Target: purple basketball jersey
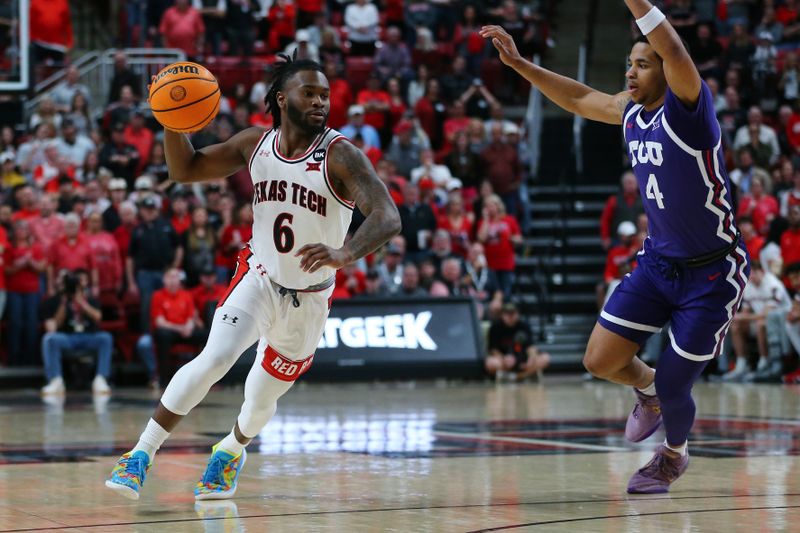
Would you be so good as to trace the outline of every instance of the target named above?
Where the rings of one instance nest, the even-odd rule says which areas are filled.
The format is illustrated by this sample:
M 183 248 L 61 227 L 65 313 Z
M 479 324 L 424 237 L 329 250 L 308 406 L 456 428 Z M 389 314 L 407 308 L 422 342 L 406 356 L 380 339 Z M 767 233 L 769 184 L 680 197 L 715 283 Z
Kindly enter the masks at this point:
M 695 110 L 688 109 L 668 88 L 663 106 L 648 113 L 640 104 L 629 103 L 624 113 L 623 134 L 648 218 L 650 247 L 660 255 L 672 258 L 691 258 L 721 249 L 733 242 L 738 231 L 735 226 L 728 175 L 725 168 L 720 129 L 713 106 L 713 97 L 704 81 Z

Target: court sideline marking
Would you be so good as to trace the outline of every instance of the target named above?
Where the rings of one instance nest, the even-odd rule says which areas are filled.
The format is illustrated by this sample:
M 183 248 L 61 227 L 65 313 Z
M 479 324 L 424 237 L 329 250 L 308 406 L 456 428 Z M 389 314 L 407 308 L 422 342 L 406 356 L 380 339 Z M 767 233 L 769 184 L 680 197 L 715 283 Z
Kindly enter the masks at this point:
M 550 447 L 568 448 L 582 450 L 610 452 L 629 452 L 633 450 L 622 447 L 597 445 L 554 440 L 531 438 L 507 437 L 485 433 L 465 433 L 442 431 L 433 431 L 433 435 L 458 439 L 480 441 L 487 441 L 504 442 L 520 444 L 529 444 L 544 445 Z
M 412 511 L 417 511 L 512 506 L 567 505 L 597 503 L 629 503 L 634 501 L 689 500 L 739 498 L 790 497 L 799 497 L 800 493 L 780 494 L 684 496 L 673 497 L 668 495 L 664 496 L 644 498 L 630 498 L 558 501 L 526 502 L 502 502 L 483 504 L 446 505 L 434 506 L 362 509 L 351 509 L 270 514 L 238 515 L 234 517 L 224 517 L 190 518 L 95 524 L 38 528 L 4 529 L 0 533 L 11 533 L 89 528 L 197 522 L 239 519 L 297 517 L 302 516 L 322 516 L 329 515 Z M 501 526 L 494 528 L 475 530 L 467 533 L 477 533 L 499 531 L 527 526 L 620 518 L 692 513 L 697 512 L 727 512 L 741 510 L 800 509 L 800 505 L 789 506 L 776 506 L 674 511 L 619 515 L 613 515 L 566 519 Z

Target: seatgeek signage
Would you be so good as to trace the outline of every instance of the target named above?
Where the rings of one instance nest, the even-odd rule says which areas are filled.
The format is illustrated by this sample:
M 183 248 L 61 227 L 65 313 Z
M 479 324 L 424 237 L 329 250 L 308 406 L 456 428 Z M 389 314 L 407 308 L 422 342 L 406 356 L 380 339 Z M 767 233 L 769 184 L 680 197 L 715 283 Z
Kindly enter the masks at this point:
M 466 360 L 476 361 L 480 357 L 477 319 L 473 302 L 467 298 L 445 298 L 399 299 L 364 299 L 338 300 L 334 302 L 315 356 L 315 366 L 327 363 L 334 363 L 338 366 L 366 366 L 383 363 L 428 363 L 438 361 L 460 362 Z

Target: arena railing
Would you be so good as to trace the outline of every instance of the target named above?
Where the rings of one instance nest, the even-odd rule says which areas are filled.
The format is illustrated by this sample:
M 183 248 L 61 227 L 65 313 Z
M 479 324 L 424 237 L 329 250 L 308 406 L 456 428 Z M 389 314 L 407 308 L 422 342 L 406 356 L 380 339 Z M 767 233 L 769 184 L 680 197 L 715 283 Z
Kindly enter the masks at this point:
M 80 73 L 80 82 L 89 87 L 93 119 L 101 116 L 108 102 L 111 80 L 114 74 L 114 56 L 119 50 L 126 54 L 128 67 L 139 75 L 142 85 L 139 89 L 143 93 L 151 77 L 168 64 L 186 60 L 186 53 L 180 49 L 158 48 L 139 48 L 113 49 L 102 51 L 96 51 L 85 54 L 72 63 Z M 35 85 L 33 97 L 24 102 L 24 112 L 26 122 L 42 100 L 66 78 L 66 69 L 62 69 Z

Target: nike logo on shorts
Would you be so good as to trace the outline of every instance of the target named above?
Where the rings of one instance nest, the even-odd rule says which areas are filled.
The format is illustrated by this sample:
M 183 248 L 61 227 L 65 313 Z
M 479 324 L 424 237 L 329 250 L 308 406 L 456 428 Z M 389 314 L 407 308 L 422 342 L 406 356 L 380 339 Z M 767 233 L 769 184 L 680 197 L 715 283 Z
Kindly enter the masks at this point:
M 720 272 L 718 272 L 714 274 L 708 276 L 708 280 L 711 281 L 715 280 L 716 279 L 723 273 Z

